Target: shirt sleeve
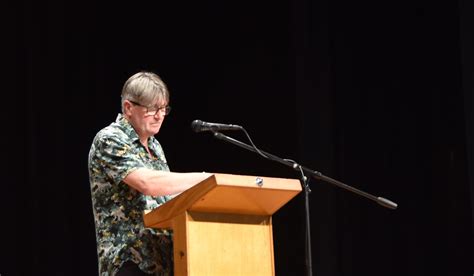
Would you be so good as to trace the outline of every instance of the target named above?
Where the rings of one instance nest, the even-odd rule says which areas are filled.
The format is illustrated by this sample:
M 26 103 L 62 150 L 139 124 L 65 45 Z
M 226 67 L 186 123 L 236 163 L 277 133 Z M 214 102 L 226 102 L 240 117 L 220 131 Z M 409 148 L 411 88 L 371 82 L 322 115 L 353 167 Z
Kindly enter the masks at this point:
M 111 136 L 103 137 L 96 142 L 98 142 L 96 156 L 98 163 L 100 163 L 105 174 L 116 184 L 120 183 L 129 173 L 139 168 L 146 167 L 142 161 L 130 145 L 117 137 Z

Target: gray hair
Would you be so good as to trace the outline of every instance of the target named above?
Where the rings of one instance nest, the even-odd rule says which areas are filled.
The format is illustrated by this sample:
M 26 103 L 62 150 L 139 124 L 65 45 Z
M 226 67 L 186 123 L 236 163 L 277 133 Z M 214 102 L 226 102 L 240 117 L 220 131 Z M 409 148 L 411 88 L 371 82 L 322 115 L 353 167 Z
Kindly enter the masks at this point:
M 135 74 L 130 77 L 125 83 L 122 89 L 121 102 L 122 108 L 122 112 L 124 112 L 124 101 L 127 100 L 136 102 L 144 106 L 153 106 L 158 100 L 164 100 L 167 104 L 169 101 L 169 92 L 166 85 L 158 75 L 154 73 L 142 71 Z

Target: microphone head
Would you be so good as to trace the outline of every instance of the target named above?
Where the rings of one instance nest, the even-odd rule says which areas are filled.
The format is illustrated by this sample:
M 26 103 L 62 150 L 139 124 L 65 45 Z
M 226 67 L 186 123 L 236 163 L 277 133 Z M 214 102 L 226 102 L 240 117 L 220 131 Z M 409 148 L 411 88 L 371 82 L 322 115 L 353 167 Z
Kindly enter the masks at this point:
M 191 123 L 191 127 L 194 132 L 200 132 L 203 124 L 204 123 L 200 120 L 195 120 Z

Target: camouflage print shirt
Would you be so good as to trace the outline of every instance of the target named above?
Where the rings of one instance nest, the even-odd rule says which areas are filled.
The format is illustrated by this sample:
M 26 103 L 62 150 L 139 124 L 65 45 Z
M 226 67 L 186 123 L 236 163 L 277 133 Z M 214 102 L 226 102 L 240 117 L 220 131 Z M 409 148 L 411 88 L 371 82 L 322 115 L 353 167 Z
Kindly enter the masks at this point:
M 157 207 L 167 201 L 170 197 L 156 197 L 146 196 L 125 184 L 123 180 L 129 173 L 138 168 L 146 168 L 169 171 L 168 166 L 161 145 L 154 137 L 150 137 L 148 145 L 153 157 L 148 154 L 144 146 L 140 143 L 138 135 L 133 128 L 123 116 L 119 114 L 116 121 L 98 132 L 93 141 L 89 154 L 88 162 L 92 201 L 95 224 L 99 270 L 101 276 L 114 276 L 125 261 L 132 261 L 138 264 L 141 270 L 151 274 L 160 275 L 170 275 L 172 271 L 172 246 L 170 234 L 164 230 L 145 228 L 143 224 L 143 212 Z

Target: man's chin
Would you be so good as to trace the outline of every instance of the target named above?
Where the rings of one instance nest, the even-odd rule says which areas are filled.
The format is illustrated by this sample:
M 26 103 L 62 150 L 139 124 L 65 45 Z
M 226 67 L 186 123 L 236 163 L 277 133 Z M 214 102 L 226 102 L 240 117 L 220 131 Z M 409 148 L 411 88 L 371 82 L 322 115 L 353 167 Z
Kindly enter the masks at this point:
M 161 126 L 157 126 L 159 127 L 154 127 L 150 128 L 150 132 L 154 134 L 153 135 L 159 134 L 158 133 L 160 130 Z

